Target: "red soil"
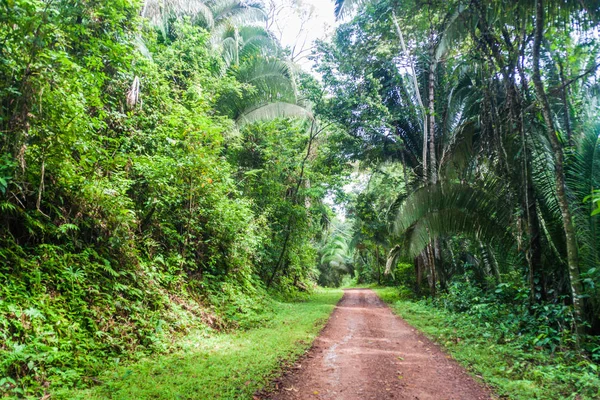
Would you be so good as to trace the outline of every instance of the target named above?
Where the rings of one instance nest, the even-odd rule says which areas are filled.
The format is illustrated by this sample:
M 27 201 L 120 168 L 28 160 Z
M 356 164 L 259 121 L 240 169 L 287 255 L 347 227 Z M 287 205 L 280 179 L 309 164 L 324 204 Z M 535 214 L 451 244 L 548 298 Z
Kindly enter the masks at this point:
M 484 386 L 474 380 L 465 370 L 433 343 L 392 312 L 372 290 L 346 290 L 344 296 L 333 313 L 326 327 L 305 358 L 277 383 L 278 392 L 265 395 L 263 399 L 282 400 L 313 399 L 357 400 L 378 399 L 461 400 L 492 399 L 492 395 Z

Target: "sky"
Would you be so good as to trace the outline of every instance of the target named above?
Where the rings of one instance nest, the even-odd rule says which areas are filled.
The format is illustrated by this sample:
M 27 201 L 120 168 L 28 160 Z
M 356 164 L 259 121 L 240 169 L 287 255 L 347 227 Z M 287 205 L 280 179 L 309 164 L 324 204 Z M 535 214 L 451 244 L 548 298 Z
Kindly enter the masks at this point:
M 301 58 L 295 60 L 303 69 L 319 78 L 312 70 L 313 64 L 306 56 L 310 55 L 310 49 L 314 41 L 318 39 L 326 39 L 333 31 L 336 25 L 334 10 L 334 0 L 272 0 L 276 5 L 285 8 L 275 17 L 276 23 L 270 28 L 277 36 L 283 46 L 293 48 L 294 46 L 305 49 Z M 334 211 L 341 222 L 345 221 L 345 209 L 343 204 L 337 204 L 332 193 L 326 197 L 325 201 Z M 355 177 L 358 183 L 354 185 L 348 185 L 343 189 L 348 192 L 359 190 L 360 178 Z M 303 15 L 302 10 L 308 13 Z M 267 4 L 271 0 L 265 0 Z
M 288 46 L 292 48 L 296 45 L 296 52 L 304 50 L 295 61 L 308 71 L 309 71 L 313 64 L 306 58 L 310 53 L 309 49 L 312 47 L 312 43 L 317 39 L 324 39 L 332 32 L 336 22 L 334 14 L 334 0 L 272 0 L 278 7 L 284 7 L 275 19 L 275 23 L 271 28 L 279 38 L 284 47 Z M 269 0 L 265 1 L 269 4 Z

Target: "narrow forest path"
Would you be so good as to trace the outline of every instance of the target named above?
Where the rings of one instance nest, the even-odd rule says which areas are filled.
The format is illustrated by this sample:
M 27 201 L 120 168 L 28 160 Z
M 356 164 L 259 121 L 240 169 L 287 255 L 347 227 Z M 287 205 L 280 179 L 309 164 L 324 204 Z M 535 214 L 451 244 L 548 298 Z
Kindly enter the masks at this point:
M 392 312 L 373 291 L 362 289 L 347 290 L 332 315 L 326 327 L 306 357 L 286 376 L 277 385 L 279 390 L 265 397 L 272 400 L 305 399 L 365 400 L 380 399 L 442 400 L 447 399 L 467 400 L 492 398 L 491 393 L 467 374 L 465 370 L 433 343 Z

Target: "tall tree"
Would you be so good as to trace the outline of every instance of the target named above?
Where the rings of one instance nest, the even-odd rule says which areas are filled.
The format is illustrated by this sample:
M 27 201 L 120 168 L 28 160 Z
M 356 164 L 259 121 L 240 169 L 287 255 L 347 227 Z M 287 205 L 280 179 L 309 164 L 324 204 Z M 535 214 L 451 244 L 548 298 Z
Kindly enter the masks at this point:
M 536 93 L 544 120 L 546 134 L 551 144 L 554 155 L 556 190 L 561 213 L 564 232 L 566 240 L 568 266 L 573 305 L 578 318 L 581 319 L 583 315 L 583 306 L 581 297 L 582 289 L 579 268 L 579 251 L 571 209 L 567 195 L 567 187 L 565 178 L 563 149 L 556 132 L 552 113 L 544 85 L 542 81 L 540 69 L 540 52 L 544 36 L 544 18 L 545 12 L 543 0 L 536 0 L 536 8 L 535 29 L 532 60 L 533 64 L 533 73 L 532 77 Z

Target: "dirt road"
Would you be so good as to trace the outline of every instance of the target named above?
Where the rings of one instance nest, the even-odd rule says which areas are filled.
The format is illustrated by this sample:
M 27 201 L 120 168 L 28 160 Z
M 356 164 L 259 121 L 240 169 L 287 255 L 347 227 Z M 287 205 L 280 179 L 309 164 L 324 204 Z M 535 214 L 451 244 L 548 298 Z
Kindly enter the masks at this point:
M 354 400 L 383 399 L 456 400 L 490 399 L 490 392 L 468 375 L 461 367 L 421 334 L 397 316 L 371 290 L 355 289 L 345 291 L 344 296 L 332 315 L 326 327 L 306 357 L 286 376 L 277 384 L 279 391 L 264 398 L 275 400 L 317 399 Z

